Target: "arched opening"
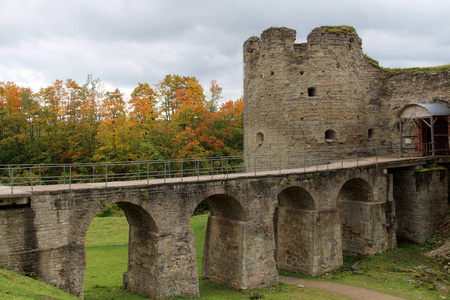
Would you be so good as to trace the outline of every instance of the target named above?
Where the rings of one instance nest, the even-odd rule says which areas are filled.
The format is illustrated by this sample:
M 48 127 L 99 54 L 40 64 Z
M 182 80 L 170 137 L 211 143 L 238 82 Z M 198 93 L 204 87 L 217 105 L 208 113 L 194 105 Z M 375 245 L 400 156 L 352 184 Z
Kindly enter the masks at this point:
M 239 202 L 232 197 L 224 194 L 219 194 L 208 197 L 205 201 L 210 205 L 210 214 L 207 221 L 203 251 L 201 278 L 206 279 L 212 282 L 236 289 L 244 289 L 246 284 L 242 282 L 244 267 L 244 229 L 247 218 L 245 211 Z
M 337 198 L 337 203 L 339 211 L 342 240 L 342 250 L 344 255 L 353 257 L 358 256 L 365 256 L 367 252 L 372 250 L 365 247 L 369 247 L 372 227 L 372 222 L 370 218 L 370 209 L 368 206 L 373 201 L 374 197 L 372 188 L 368 182 L 361 178 L 355 178 L 346 182 L 342 187 Z
M 278 196 L 278 206 L 275 211 L 274 216 L 274 229 L 276 249 L 274 254 L 277 268 L 314 275 L 313 265 L 312 263 L 314 256 L 313 252 L 314 248 L 315 204 L 311 194 L 303 188 L 299 187 L 289 187 L 281 192 Z
M 330 129 L 326 131 L 325 132 L 325 140 L 330 141 L 334 141 L 336 138 L 336 132 L 334 130 Z
M 264 141 L 264 134 L 260 132 L 259 131 L 256 135 L 256 140 L 258 145 L 262 145 Z
M 369 183 L 365 180 L 361 178 L 355 178 L 346 182 L 342 187 L 338 195 L 338 201 L 360 201 L 369 202 L 373 201 L 373 193 L 372 188 Z
M 144 208 L 128 202 L 119 202 L 106 207 L 92 219 L 87 230 L 85 244 L 86 260 L 85 283 L 85 298 L 107 296 L 114 290 L 122 290 L 120 294 L 134 293 L 149 296 L 153 294 L 152 290 L 157 284 L 155 276 L 155 265 L 156 255 L 154 248 L 157 242 L 157 228 L 152 218 Z

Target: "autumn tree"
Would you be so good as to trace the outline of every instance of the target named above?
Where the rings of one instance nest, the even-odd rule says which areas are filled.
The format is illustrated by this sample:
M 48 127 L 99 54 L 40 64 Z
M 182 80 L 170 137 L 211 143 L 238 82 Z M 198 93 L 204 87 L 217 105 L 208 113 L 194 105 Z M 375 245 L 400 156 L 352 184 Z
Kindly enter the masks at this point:
M 89 76 L 85 84 L 79 84 L 70 78 L 65 81 L 59 80 L 35 93 L 28 89 L 20 87 L 10 82 L 0 82 L 0 163 L 63 163 L 163 159 L 230 155 L 238 155 L 242 153 L 242 122 L 243 104 L 242 100 L 230 101 L 219 106 L 219 102 L 222 97 L 222 89 L 214 79 L 209 89 L 208 99 L 206 99 L 203 88 L 195 77 L 168 75 L 154 89 L 147 83 L 141 83 L 132 91 L 128 104 L 120 90 L 104 93 L 102 82 Z
M 29 129 L 34 106 L 30 97 L 31 92 L 27 89 L 22 88 L 11 82 L 0 82 L 0 163 L 6 164 L 9 163 L 23 163 L 23 161 L 27 159 L 26 147 L 30 138 L 29 133 Z
M 217 111 L 219 102 L 222 97 L 222 92 L 223 88 L 219 86 L 216 80 L 212 80 L 210 86 L 209 90 L 210 94 L 210 98 L 207 103 L 207 108 L 209 112 L 213 112 Z
M 187 105 L 196 105 L 205 101 L 205 97 L 203 93 L 203 89 L 196 78 L 176 75 L 166 75 L 164 79 L 157 85 L 158 93 L 160 100 L 160 106 L 163 119 L 167 122 L 171 122 L 177 113 L 180 106 Z
M 126 104 L 123 98 L 123 94 L 117 89 L 113 92 L 107 92 L 104 100 L 101 106 L 101 123 L 99 126 L 96 138 L 98 145 L 93 158 L 96 161 L 119 161 L 134 160 L 136 157 L 136 153 L 140 142 L 133 138 L 133 127 L 127 115 Z

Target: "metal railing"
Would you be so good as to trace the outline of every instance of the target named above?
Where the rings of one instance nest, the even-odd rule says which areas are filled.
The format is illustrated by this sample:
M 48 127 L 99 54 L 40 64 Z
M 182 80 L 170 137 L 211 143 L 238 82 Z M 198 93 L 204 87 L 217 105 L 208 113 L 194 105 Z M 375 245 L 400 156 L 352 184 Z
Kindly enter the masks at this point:
M 35 186 L 65 184 L 70 190 L 75 184 L 96 183 L 102 183 L 107 187 L 110 182 L 121 181 L 144 180 L 149 184 L 150 180 L 159 179 L 164 183 L 171 178 L 177 178 L 181 181 L 187 177 L 196 177 L 197 180 L 211 178 L 218 175 L 227 178 L 230 174 L 245 173 L 255 174 L 268 171 L 276 171 L 280 173 L 284 170 L 297 169 L 308 171 L 344 168 L 350 162 L 358 168 L 362 160 L 370 158 L 370 164 L 378 164 L 380 157 L 394 157 L 398 159 L 409 159 L 429 154 L 428 150 L 432 148 L 428 145 L 423 147 L 424 153 L 415 152 L 414 149 L 405 149 L 401 154 L 399 148 L 389 146 L 350 150 L 339 150 L 335 148 L 321 151 L 306 151 L 293 153 L 246 156 L 238 156 L 195 158 L 122 162 L 62 164 L 12 165 L 0 165 L 0 185 L 9 186 L 12 194 L 14 193 L 14 187 L 25 186 L 32 191 Z M 448 147 L 444 150 L 448 156 Z

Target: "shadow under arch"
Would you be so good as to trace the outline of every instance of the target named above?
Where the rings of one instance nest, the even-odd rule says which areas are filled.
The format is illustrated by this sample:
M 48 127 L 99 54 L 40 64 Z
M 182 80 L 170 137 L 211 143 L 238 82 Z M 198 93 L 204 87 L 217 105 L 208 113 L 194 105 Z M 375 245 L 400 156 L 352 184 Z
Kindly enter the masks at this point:
M 372 202 L 374 199 L 373 190 L 369 183 L 365 180 L 361 178 L 353 178 L 344 183 L 339 192 L 337 199 L 339 201 L 357 201 Z
M 313 264 L 314 258 L 314 253 L 316 218 L 315 203 L 313 198 L 309 192 L 305 189 L 297 186 L 292 186 L 281 191 L 278 195 L 278 204 L 274 213 L 274 231 L 276 248 L 274 254 L 277 268 L 297 272 L 305 273 L 309 275 L 315 275 Z
M 127 270 L 123 275 L 123 287 L 133 293 L 153 297 L 159 295 L 158 279 L 155 275 L 157 272 L 157 245 L 159 238 L 158 233 L 158 229 L 153 219 L 148 211 L 141 206 L 130 202 L 115 202 L 124 212 L 129 225 L 128 246 L 128 257 Z M 90 218 L 86 228 L 82 229 L 84 239 L 86 236 L 88 227 L 97 213 L 112 203 L 109 203 L 94 213 L 94 216 Z M 86 261 L 85 247 L 83 242 L 83 255 L 82 260 Z M 84 275 L 86 264 L 84 264 L 83 277 L 83 282 L 85 277 Z
M 245 273 L 244 267 L 245 227 L 247 220 L 247 215 L 243 207 L 237 199 L 225 194 L 218 194 L 207 197 L 204 201 L 207 201 L 210 207 L 211 213 L 208 219 L 206 230 L 205 242 L 203 250 L 202 278 L 208 279 L 212 282 L 235 289 L 246 289 L 246 285 L 244 281 Z
M 337 198 L 337 206 L 339 213 L 341 227 L 342 247 L 343 255 L 354 257 L 371 255 L 371 249 L 373 225 L 371 218 L 371 205 L 374 200 L 373 188 L 367 181 L 361 178 L 353 178 L 344 183 L 339 192 Z

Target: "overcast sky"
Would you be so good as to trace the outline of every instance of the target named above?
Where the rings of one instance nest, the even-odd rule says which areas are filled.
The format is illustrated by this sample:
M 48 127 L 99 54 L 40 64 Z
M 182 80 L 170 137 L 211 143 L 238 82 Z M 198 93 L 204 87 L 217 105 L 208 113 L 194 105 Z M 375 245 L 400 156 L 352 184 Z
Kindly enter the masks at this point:
M 273 26 L 291 28 L 297 30 L 297 42 L 304 42 L 313 28 L 325 25 L 350 25 L 355 27 L 363 42 L 363 51 L 386 67 L 418 67 L 450 64 L 450 0 L 444 0 L 271 0 L 229 0 L 225 1 L 207 0 L 54 0 L 0 0 L 0 81 L 11 81 L 37 91 L 59 79 L 72 78 L 82 85 L 89 74 L 105 83 L 106 91 L 118 88 L 127 96 L 139 82 L 158 83 L 166 74 L 174 74 L 197 77 L 207 92 L 211 80 L 215 79 L 224 90 L 224 100 L 234 100 L 242 96 L 243 84 L 242 46 L 245 40 L 252 36 L 260 36 L 263 30 Z

